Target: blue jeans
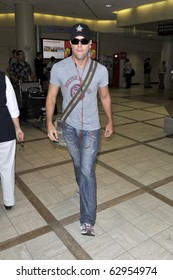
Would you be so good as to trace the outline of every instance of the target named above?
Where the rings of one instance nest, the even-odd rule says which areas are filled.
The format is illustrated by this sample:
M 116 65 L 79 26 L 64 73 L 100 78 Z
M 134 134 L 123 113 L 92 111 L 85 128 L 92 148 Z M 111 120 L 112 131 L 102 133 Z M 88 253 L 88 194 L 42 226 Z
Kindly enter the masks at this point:
M 80 224 L 88 223 L 94 226 L 96 218 L 96 186 L 95 165 L 96 157 L 98 152 L 100 140 L 100 129 L 92 131 L 88 131 L 77 129 L 72 127 L 66 123 L 64 123 L 63 128 L 64 136 L 68 149 L 73 161 L 74 166 L 74 170 L 77 184 L 78 184 L 80 192 Z

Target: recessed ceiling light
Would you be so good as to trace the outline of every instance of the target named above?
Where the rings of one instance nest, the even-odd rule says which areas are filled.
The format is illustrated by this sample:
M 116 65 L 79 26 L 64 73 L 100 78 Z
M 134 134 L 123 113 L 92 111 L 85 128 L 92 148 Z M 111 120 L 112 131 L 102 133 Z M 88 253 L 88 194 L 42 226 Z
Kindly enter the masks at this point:
M 105 7 L 108 8 L 112 7 L 112 5 L 110 4 L 106 4 Z

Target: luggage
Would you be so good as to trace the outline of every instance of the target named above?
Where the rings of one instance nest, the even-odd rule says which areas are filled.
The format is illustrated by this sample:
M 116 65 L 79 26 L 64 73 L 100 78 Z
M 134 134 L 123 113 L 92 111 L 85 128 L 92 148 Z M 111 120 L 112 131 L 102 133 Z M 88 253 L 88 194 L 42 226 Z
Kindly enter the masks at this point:
M 28 104 L 28 118 L 34 119 L 38 119 L 44 116 L 45 114 L 45 106 L 47 94 L 47 92 L 43 91 L 39 91 L 41 92 L 29 92 L 29 94 L 28 99 L 29 97 Z
M 44 114 L 45 116 L 45 105 L 47 93 L 48 92 L 42 91 L 42 88 L 39 82 L 29 82 L 27 83 L 20 83 L 19 85 L 21 100 L 22 108 L 20 108 L 22 118 L 29 119 L 27 118 L 34 119 L 39 119 L 43 117 Z

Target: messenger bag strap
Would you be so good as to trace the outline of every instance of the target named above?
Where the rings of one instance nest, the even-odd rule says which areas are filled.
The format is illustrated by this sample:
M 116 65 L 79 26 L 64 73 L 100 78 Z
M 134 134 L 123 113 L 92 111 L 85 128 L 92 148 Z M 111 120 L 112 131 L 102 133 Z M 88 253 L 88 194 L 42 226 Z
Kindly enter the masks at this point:
M 82 88 L 79 88 L 74 96 L 71 100 L 67 107 L 65 109 L 61 117 L 61 121 L 65 121 L 66 119 L 69 115 L 80 100 L 82 99 L 83 95 L 86 91 L 93 77 L 96 70 L 97 65 L 97 61 L 96 61 L 92 59 L 90 65 L 89 69 L 85 78 L 83 82 Z

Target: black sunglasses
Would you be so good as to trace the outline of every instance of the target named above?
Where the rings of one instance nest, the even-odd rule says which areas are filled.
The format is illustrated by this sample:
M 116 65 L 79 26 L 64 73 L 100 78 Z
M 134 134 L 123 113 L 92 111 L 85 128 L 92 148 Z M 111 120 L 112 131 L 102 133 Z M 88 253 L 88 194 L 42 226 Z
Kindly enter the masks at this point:
M 71 43 L 74 45 L 78 45 L 79 43 L 79 42 L 83 45 L 87 45 L 89 42 L 90 41 L 84 38 L 82 39 L 73 38 L 75 39 L 71 40 Z

